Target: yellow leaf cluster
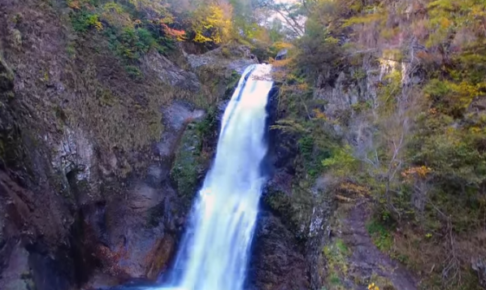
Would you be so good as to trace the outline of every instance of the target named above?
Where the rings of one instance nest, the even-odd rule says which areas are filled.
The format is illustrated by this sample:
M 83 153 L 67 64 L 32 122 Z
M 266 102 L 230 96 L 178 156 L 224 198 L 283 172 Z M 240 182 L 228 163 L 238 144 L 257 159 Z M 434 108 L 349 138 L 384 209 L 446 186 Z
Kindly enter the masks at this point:
M 475 126 L 473 127 L 472 127 L 468 130 L 473 134 L 479 134 L 483 132 L 484 130 L 485 129 Z
M 451 20 L 447 19 L 449 18 L 443 17 L 442 17 L 440 22 L 441 28 L 445 29 L 450 27 L 452 24 Z
M 428 174 L 432 172 L 432 169 L 428 167 L 424 166 L 420 166 L 418 167 L 412 167 L 406 170 L 401 173 L 402 177 L 407 178 L 413 177 L 413 176 L 421 178 L 425 178 Z
M 278 50 L 293 48 L 293 44 L 288 42 L 278 41 L 279 42 L 275 42 L 273 46 Z
M 351 195 L 355 195 L 363 197 L 371 195 L 370 194 L 370 192 L 368 188 L 360 185 L 348 182 L 346 182 L 339 185 L 338 190 L 346 193 Z
M 231 6 L 225 6 L 218 4 L 211 4 L 202 8 L 195 12 L 195 20 L 193 24 L 193 29 L 195 33 L 194 41 L 200 43 L 213 42 L 217 44 L 221 43 L 229 36 L 232 24 L 231 21 Z
M 287 59 L 275 60 L 272 62 L 272 66 L 277 67 L 285 67 L 289 65 L 292 61 L 292 59 L 286 58 Z
M 79 10 L 81 8 L 80 5 L 79 1 L 75 1 L 77 0 L 73 1 L 68 1 L 68 7 L 70 7 L 72 9 Z
M 350 198 L 340 195 L 335 195 L 335 198 L 339 201 L 349 203 L 354 201 L 352 200 L 354 199 Z
M 308 83 L 301 83 L 297 85 L 297 89 L 304 92 L 309 90 L 309 86 Z
M 486 14 L 485 7 L 481 5 L 476 5 L 471 8 L 471 10 L 470 15 L 476 18 L 486 17 Z
M 456 99 L 459 104 L 464 108 L 468 107 L 474 98 L 480 95 L 481 91 L 481 85 L 474 85 L 466 81 L 462 81 L 461 83 L 457 84 L 450 84 L 451 90 L 457 95 Z
M 373 13 L 365 16 L 361 16 L 353 17 L 349 19 L 344 22 L 343 27 L 347 27 L 351 26 L 355 24 L 365 24 L 370 23 L 381 20 L 383 16 L 378 13 Z
M 94 26 L 98 31 L 102 30 L 103 28 L 103 27 L 102 23 L 98 20 L 99 21 L 95 21 Z
M 374 284 L 376 283 L 372 283 L 368 285 L 368 290 L 380 290 L 378 286 L 376 285 Z
M 133 23 L 131 18 L 129 14 L 125 12 L 123 8 L 120 4 L 112 2 L 108 2 L 103 6 L 101 16 L 103 20 L 108 22 L 111 25 L 118 27 L 133 27 L 133 24 L 137 25 L 141 23 L 134 22 L 136 23 Z
M 325 113 L 320 110 L 316 108 L 316 109 L 313 110 L 314 114 L 315 114 L 315 118 L 321 120 L 328 120 L 328 118 L 325 114 Z

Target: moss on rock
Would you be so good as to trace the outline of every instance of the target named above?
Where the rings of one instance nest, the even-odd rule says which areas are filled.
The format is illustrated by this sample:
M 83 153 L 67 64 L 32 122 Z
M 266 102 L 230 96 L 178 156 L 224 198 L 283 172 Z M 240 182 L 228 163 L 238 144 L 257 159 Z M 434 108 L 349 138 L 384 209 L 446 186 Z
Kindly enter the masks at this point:
M 20 146 L 18 142 L 19 137 L 16 131 L 14 119 L 7 107 L 8 101 L 13 97 L 14 75 L 12 71 L 0 54 L 0 115 L 2 118 L 0 121 L 0 163 L 6 163 L 12 159 L 17 159 L 18 155 L 17 151 L 19 150 Z M 8 156 L 9 160 L 6 160 Z
M 182 136 L 179 147 L 178 147 L 173 165 L 170 175 L 177 188 L 178 194 L 188 201 L 191 201 L 197 189 L 199 177 L 204 169 L 204 163 L 201 156 L 202 136 L 198 132 L 195 124 L 191 123 L 187 127 Z
M 229 100 L 233 94 L 241 77 L 241 76 L 238 72 L 234 71 L 232 71 L 232 73 L 228 76 L 227 77 L 225 81 L 226 85 L 226 89 L 223 98 L 225 100 Z
M 276 191 L 271 191 L 265 195 L 264 199 L 264 203 L 268 205 L 271 209 L 277 213 L 281 213 L 283 215 L 290 215 L 286 218 L 290 218 L 291 213 L 292 209 L 291 198 L 283 192 L 275 190 Z
M 14 75 L 12 71 L 3 58 L 0 53 L 0 94 L 3 94 L 8 92 L 12 90 L 14 85 L 13 83 L 14 77 Z

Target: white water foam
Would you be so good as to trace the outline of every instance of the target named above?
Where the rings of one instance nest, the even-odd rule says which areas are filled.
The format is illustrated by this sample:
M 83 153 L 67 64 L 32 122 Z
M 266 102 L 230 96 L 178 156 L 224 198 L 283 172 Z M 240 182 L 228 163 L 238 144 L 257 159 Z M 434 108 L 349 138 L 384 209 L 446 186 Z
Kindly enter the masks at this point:
M 267 145 L 264 139 L 268 96 L 273 84 L 270 77 L 271 65 L 252 65 L 246 69 L 224 113 L 214 164 L 208 173 L 192 209 L 189 226 L 181 245 L 172 273 L 172 278 L 168 286 L 157 289 L 172 290 L 241 290 L 245 279 L 245 273 L 248 262 L 249 250 L 257 217 L 259 200 L 265 180 L 260 166 L 267 151 Z

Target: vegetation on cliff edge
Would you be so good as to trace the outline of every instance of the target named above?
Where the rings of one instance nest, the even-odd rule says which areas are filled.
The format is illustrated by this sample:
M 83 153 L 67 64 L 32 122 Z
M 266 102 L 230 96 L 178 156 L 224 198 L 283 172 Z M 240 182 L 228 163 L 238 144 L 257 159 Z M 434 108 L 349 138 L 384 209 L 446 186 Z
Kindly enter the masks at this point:
M 307 139 L 313 139 L 311 148 L 305 150 L 321 162 L 321 166 L 305 168 L 309 176 L 326 180 L 334 190 L 334 197 L 342 203 L 365 198 L 371 200 L 374 206 L 374 220 L 370 228 L 379 248 L 399 259 L 423 277 L 422 286 L 428 289 L 479 289 L 481 266 L 486 254 L 483 247 L 486 206 L 484 192 L 486 177 L 486 158 L 484 145 L 486 140 L 484 96 L 486 92 L 486 71 L 485 44 L 486 2 L 479 0 L 454 1 L 446 0 L 422 1 L 355 1 L 318 0 L 304 2 L 300 11 L 308 17 L 304 35 L 290 44 L 287 59 L 275 61 L 275 78 L 282 83 L 278 106 L 286 117 L 277 128 L 298 133 L 302 145 L 308 144 Z M 333 91 L 343 94 L 339 98 L 352 98 L 339 100 L 330 95 Z M 319 157 L 318 151 L 329 152 L 329 156 Z

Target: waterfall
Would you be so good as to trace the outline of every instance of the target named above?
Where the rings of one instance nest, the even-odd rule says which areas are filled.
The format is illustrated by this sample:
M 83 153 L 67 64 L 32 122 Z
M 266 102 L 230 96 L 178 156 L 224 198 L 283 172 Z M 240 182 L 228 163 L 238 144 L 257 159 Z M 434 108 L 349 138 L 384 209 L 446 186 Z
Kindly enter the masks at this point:
M 251 242 L 255 226 L 262 187 L 265 181 L 261 168 L 262 161 L 267 151 L 267 145 L 264 139 L 268 96 L 273 84 L 270 78 L 271 65 L 251 65 L 245 71 L 225 111 L 222 121 L 215 160 L 204 181 L 203 185 L 193 206 L 187 231 L 183 239 L 176 259 L 169 286 L 161 289 L 200 290 L 241 290 L 243 286 Z

